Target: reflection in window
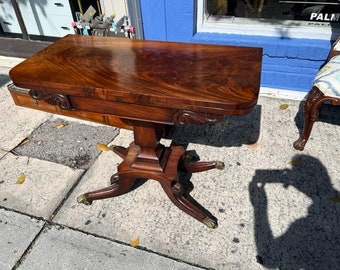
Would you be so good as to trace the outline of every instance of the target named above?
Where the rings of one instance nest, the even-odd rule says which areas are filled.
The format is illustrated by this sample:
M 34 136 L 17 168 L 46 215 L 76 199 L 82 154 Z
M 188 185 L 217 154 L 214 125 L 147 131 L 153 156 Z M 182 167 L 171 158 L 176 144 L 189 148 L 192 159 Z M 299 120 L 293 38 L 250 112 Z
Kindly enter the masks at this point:
M 206 8 L 209 15 L 220 15 L 228 17 L 237 17 L 255 19 L 253 18 L 261 19 L 292 20 L 307 21 L 317 23 L 319 22 L 323 24 L 328 23 L 336 24 L 336 26 L 340 27 L 340 1 L 336 0 L 328 0 L 324 1 L 314 0 L 301 0 L 303 1 L 295 0 L 206 0 Z

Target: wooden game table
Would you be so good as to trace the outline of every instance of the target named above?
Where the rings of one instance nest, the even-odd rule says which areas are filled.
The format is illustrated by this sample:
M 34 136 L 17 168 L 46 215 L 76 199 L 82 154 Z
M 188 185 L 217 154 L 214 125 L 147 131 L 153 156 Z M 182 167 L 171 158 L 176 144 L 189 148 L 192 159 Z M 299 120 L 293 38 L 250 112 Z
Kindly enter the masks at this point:
M 88 204 L 95 200 L 118 196 L 132 190 L 140 178 L 157 180 L 173 203 L 185 212 L 211 228 L 217 228 L 217 219 L 189 195 L 194 185 L 179 178 L 179 171 L 190 173 L 225 167 L 220 161 L 205 162 L 196 160 L 187 155 L 184 146 L 172 144 L 168 148 L 160 144 L 160 139 L 164 137 L 169 127 L 176 125 L 215 123 L 223 120 L 224 115 L 241 115 L 251 112 L 257 103 L 260 81 L 262 49 L 257 48 L 185 43 L 163 42 L 91 36 L 69 35 L 58 40 L 46 48 L 30 57 L 10 70 L 10 76 L 13 82 L 8 88 L 16 105 L 88 120 L 132 130 L 134 134 L 134 141 L 127 147 L 115 146 L 111 149 L 123 159 L 111 179 L 111 183 L 108 187 L 78 196 L 78 202 Z

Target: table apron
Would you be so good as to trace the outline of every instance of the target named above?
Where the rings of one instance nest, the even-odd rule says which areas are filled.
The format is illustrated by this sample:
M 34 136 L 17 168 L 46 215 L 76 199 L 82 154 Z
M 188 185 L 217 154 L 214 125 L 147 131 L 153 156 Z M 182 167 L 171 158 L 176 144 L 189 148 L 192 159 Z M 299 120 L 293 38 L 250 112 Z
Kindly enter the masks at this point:
M 178 124 L 195 124 L 216 123 L 223 120 L 223 113 L 215 114 L 194 111 L 182 109 L 171 108 L 167 108 L 145 105 L 130 103 L 125 103 L 106 100 L 75 96 L 69 96 L 70 103 L 73 110 L 76 110 L 94 112 L 109 115 L 113 115 L 121 118 L 135 120 L 165 124 L 171 125 Z

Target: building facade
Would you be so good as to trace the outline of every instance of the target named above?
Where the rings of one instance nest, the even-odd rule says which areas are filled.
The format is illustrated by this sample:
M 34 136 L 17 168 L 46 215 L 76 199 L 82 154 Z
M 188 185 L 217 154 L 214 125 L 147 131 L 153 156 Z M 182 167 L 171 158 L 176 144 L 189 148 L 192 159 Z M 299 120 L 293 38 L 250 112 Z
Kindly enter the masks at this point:
M 242 46 L 254 46 L 263 48 L 263 62 L 261 84 L 263 88 L 294 91 L 305 93 L 309 90 L 314 77 L 327 56 L 332 42 L 338 37 L 338 22 L 340 13 L 338 4 L 335 0 L 333 5 L 329 5 L 330 11 L 312 9 L 306 16 L 306 8 L 299 13 L 305 14 L 304 18 L 299 17 L 293 9 L 302 2 L 284 1 L 276 1 L 276 5 L 271 6 L 264 1 L 259 1 L 253 2 L 254 8 L 249 8 L 251 2 L 247 1 L 247 8 L 251 11 L 255 9 L 255 17 L 248 16 L 250 12 L 245 15 L 238 17 L 233 14 L 228 14 L 229 10 L 221 15 L 209 15 L 207 10 L 212 0 L 171 1 L 161 0 L 141 0 L 141 6 L 145 39 L 187 42 L 209 43 Z M 321 6 L 319 1 L 306 6 Z M 246 1 L 239 1 L 238 6 Z M 245 13 L 248 11 L 240 10 L 239 12 Z
M 263 48 L 263 59 L 261 83 L 262 90 L 275 91 L 284 91 L 293 95 L 304 95 L 309 91 L 314 77 L 326 59 L 332 43 L 339 35 L 340 5 L 338 0 L 300 0 L 180 0 L 176 1 L 158 0 L 88 0 L 84 1 L 74 0 L 48 1 L 28 0 L 2 0 L 0 4 L 0 44 L 0 52 L 8 50 L 16 51 L 28 49 L 27 42 L 17 48 L 14 42 L 9 42 L 8 37 L 17 38 L 22 28 L 12 7 L 14 2 L 18 4 L 27 32 L 25 40 L 40 40 L 51 41 L 64 35 L 75 32 L 70 23 L 77 20 L 76 14 L 85 12 L 89 5 L 93 5 L 98 13 L 108 15 L 117 12 L 117 17 L 128 15 L 137 30 L 136 38 L 141 38 L 152 40 L 222 44 L 234 46 L 254 46 Z

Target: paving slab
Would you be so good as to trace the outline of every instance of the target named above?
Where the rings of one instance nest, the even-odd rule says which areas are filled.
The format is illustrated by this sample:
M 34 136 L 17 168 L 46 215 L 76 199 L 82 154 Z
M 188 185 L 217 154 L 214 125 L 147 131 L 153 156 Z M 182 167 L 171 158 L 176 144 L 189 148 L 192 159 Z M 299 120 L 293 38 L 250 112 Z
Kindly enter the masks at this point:
M 115 138 L 119 132 L 119 129 L 113 127 L 101 125 L 89 125 L 86 123 L 82 123 L 75 121 L 69 121 L 63 118 L 56 118 L 45 121 L 27 137 L 26 143 L 21 144 L 13 150 L 15 153 L 22 156 L 28 156 L 61 164 L 74 168 L 83 169 L 88 169 L 93 163 L 100 152 L 97 147 L 97 143 L 107 144 Z
M 50 114 L 17 106 L 14 103 L 7 88 L 7 84 L 0 87 L 0 105 L 1 109 L 0 120 L 0 149 L 7 151 L 11 150 L 15 147 L 29 135 L 35 129 L 49 118 Z
M 126 195 L 102 201 L 96 201 L 90 206 L 76 204 L 76 197 L 84 192 L 106 186 L 121 160 L 111 152 L 102 153 L 87 172 L 53 221 L 87 232 L 127 243 L 134 237 L 140 237 L 140 246 L 161 254 L 212 269 L 261 269 L 266 268 L 289 269 L 340 269 L 340 205 L 333 199 L 339 197 L 340 186 L 338 165 L 340 160 L 340 112 L 338 107 L 325 105 L 319 120 L 315 125 L 304 152 L 295 151 L 291 145 L 297 139 L 302 123 L 302 103 L 295 101 L 260 97 L 258 105 L 253 113 L 246 116 L 226 118 L 224 122 L 215 125 L 176 127 L 169 138 L 187 145 L 189 150 L 196 152 L 202 160 L 222 160 L 227 165 L 224 171 L 214 170 L 193 175 L 191 179 L 195 186 L 192 196 L 213 213 L 219 219 L 219 228 L 210 230 L 178 209 L 169 201 L 157 182 L 149 181 Z M 53 182 L 57 194 L 64 194 L 69 188 L 66 180 L 46 183 L 55 167 L 41 171 L 41 166 L 36 165 L 34 170 L 43 185 L 34 184 L 35 188 L 26 193 L 35 193 L 32 200 L 22 189 L 18 197 L 18 189 L 8 184 L 14 182 L 20 170 L 9 169 L 18 160 L 22 169 L 30 158 L 15 157 L 9 152 L 42 123 L 54 116 L 36 111 L 14 106 L 5 85 L 9 79 L 6 73 L 10 69 L 6 67 L 0 69 L 2 84 L 0 98 L 1 111 L 0 120 L 0 140 L 1 192 L 11 190 L 10 196 L 0 197 L 0 205 L 36 215 L 46 215 L 63 196 L 54 194 L 47 212 L 39 213 L 41 206 L 36 201 L 40 194 L 49 194 Z M 128 146 L 133 137 L 130 131 L 121 131 L 114 144 Z M 24 202 L 18 201 L 23 195 L 27 196 Z M 31 208 L 26 205 L 33 200 Z M 50 204 L 49 200 L 44 200 L 44 204 Z M 7 205 L 8 198 L 13 199 Z M 163 140 L 167 145 L 170 140 Z M 66 171 L 71 168 L 63 166 Z
M 11 57 L 5 56 L 1 56 L 0 54 L 0 67 L 4 67 L 2 68 L 9 67 L 9 68 L 13 67 L 18 64 L 25 60 L 24 58 Z
M 6 270 L 12 269 L 33 240 L 42 228 L 45 222 L 35 219 L 28 216 L 13 212 L 2 209 L 0 209 L 0 233 L 1 237 L 0 246 L 0 269 Z
M 314 269 L 317 265 L 320 269 L 340 267 L 339 248 L 335 241 L 340 241 L 340 207 L 330 199 L 339 194 L 340 187 L 338 163 L 340 158 L 339 151 L 339 142 L 340 129 L 329 116 L 327 107 L 323 115 L 323 121 L 317 123 L 304 153 L 294 150 L 292 145 L 298 136 L 302 117 L 295 117 L 301 108 L 300 103 L 295 101 L 260 98 L 258 107 L 255 111 L 259 116 L 235 118 L 236 123 L 230 118 L 214 127 L 181 127 L 171 135 L 179 142 L 189 143 L 187 150 L 195 150 L 202 160 L 221 159 L 226 165 L 226 169 L 222 171 L 214 170 L 193 174 L 191 180 L 196 185 L 191 195 L 219 219 L 219 228 L 210 230 L 178 209 L 170 202 L 157 182 L 149 181 L 132 192 L 119 197 L 95 202 L 90 206 L 76 204 L 76 197 L 84 192 L 106 186 L 120 159 L 111 152 L 101 154 L 94 165 L 88 171 L 55 218 L 58 223 L 128 243 L 135 237 L 139 237 L 141 246 L 159 253 L 208 268 L 219 269 L 261 269 L 267 267 L 292 269 L 296 268 Z M 131 139 L 131 132 L 122 130 L 120 134 L 112 143 L 127 146 Z M 287 109 L 280 109 L 282 104 L 288 104 Z M 259 131 L 258 137 L 249 133 Z M 228 126 L 233 127 L 234 131 L 228 130 Z M 315 234 L 318 240 L 313 240 Z M 250 119 L 255 121 L 252 125 Z
M 0 65 L 0 86 L 2 86 L 6 85 L 10 83 L 10 78 L 8 74 L 10 68 L 5 67 L 1 67 Z
M 74 169 L 58 164 L 23 156 L 17 156 L 9 153 L 0 160 L 0 206 L 19 211 L 31 215 L 48 219 L 53 213 L 82 174 L 84 170 Z M 17 184 L 18 178 L 23 175 L 25 175 L 23 184 Z
M 6 151 L 4 151 L 0 149 L 0 159 L 5 156 L 8 152 Z
M 16 106 L 13 101 L 7 88 L 7 86 L 11 81 L 8 74 L 11 67 L 13 67 L 25 59 L 0 56 L 0 105 L 1 109 L 0 120 L 0 149 L 7 151 L 11 150 L 16 146 L 37 127 L 43 122 L 47 120 L 50 114 L 43 112 L 36 111 Z
M 99 269 L 97 270 L 107 269 L 132 270 L 130 269 L 147 270 L 171 269 L 176 270 L 189 270 L 202 269 L 184 263 L 175 261 L 155 254 L 127 246 L 121 245 L 111 241 L 103 239 L 65 228 L 50 227 L 52 228 L 46 228 L 36 241 L 33 248 L 17 269 L 19 270 L 30 269 Z
M 117 198 L 94 202 L 91 206 L 80 205 L 76 203 L 76 196 L 86 191 L 92 190 L 107 185 L 110 177 L 114 172 L 109 164 L 118 164 L 121 160 L 111 153 L 103 153 L 87 173 L 68 201 L 57 215 L 55 221 L 62 224 L 129 243 L 132 238 L 139 237 L 140 245 L 162 254 L 207 267 L 217 268 L 220 263 L 220 269 L 226 269 L 230 267 L 236 268 L 240 267 L 238 258 L 239 254 L 232 255 L 232 252 L 237 253 L 239 245 L 243 246 L 237 242 L 251 237 L 251 224 L 247 219 L 251 212 L 250 208 L 244 211 L 243 217 L 239 216 L 237 209 L 240 204 L 247 204 L 247 190 L 245 189 L 241 196 L 246 202 L 235 201 L 234 206 L 236 213 L 231 216 L 231 206 L 226 203 L 227 195 L 220 199 L 216 199 L 219 193 L 217 189 L 215 181 L 224 182 L 229 181 L 222 171 L 211 171 L 208 178 L 208 173 L 197 174 L 198 178 L 192 179 L 196 187 L 191 195 L 219 217 L 220 226 L 217 230 L 211 230 L 185 214 L 171 203 L 157 182 L 149 181 L 134 191 Z M 232 227 L 228 221 L 234 219 L 234 230 L 230 231 L 227 229 Z M 248 245 L 247 249 L 253 249 L 250 254 L 255 253 L 255 248 Z M 232 195 L 231 201 L 237 199 Z M 229 258 L 234 256 L 234 262 Z M 227 258 L 226 253 L 231 253 Z M 71 216 L 76 217 L 71 220 Z M 212 148 L 208 149 L 213 152 Z

